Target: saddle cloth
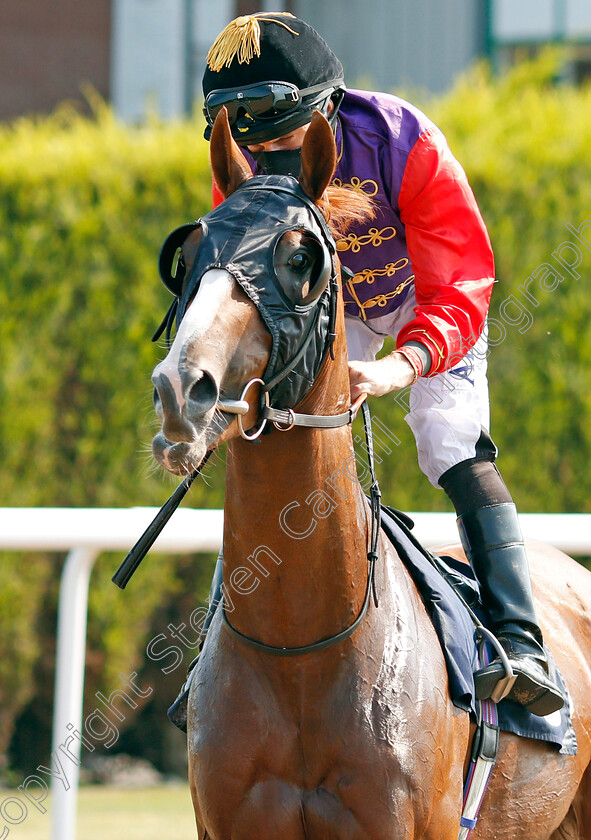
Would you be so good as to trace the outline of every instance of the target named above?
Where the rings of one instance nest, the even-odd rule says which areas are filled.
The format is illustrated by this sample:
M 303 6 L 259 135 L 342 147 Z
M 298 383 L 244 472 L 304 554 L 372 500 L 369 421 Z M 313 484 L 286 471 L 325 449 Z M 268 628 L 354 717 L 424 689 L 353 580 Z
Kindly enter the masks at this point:
M 458 707 L 475 715 L 475 703 L 473 673 L 477 668 L 477 652 L 475 626 L 467 610 L 455 591 L 457 585 L 464 598 L 487 626 L 478 607 L 478 585 L 467 564 L 461 564 L 451 557 L 438 557 L 437 562 L 444 574 L 434 564 L 433 557 L 416 539 L 410 530 L 408 518 L 383 505 L 381 513 L 382 529 L 396 550 L 419 591 L 440 641 L 447 667 L 451 700 Z M 545 717 L 534 716 L 520 705 L 505 699 L 498 704 L 499 725 L 502 730 L 521 736 L 547 742 L 563 754 L 575 755 L 577 750 L 576 736 L 572 724 L 571 698 L 560 673 L 549 655 L 550 667 L 567 699 L 563 709 Z

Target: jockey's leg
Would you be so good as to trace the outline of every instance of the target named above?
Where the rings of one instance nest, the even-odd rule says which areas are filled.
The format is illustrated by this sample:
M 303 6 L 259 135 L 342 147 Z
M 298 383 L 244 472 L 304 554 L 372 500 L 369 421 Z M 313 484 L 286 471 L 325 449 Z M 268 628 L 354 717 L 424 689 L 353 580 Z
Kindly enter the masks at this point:
M 183 731 L 187 732 L 187 702 L 192 679 L 195 673 L 195 668 L 205 641 L 206 636 L 212 620 L 222 596 L 223 552 L 223 546 L 217 560 L 213 576 L 208 599 L 208 609 L 201 629 L 197 655 L 190 664 L 187 673 L 187 677 L 180 689 L 178 696 L 166 712 L 170 721 Z
M 534 606 L 527 557 L 522 538 L 515 505 L 495 465 L 490 461 L 469 460 L 452 467 L 438 481 L 453 503 L 457 513 L 461 541 L 479 583 L 483 606 L 489 619 L 489 625 L 501 644 L 517 677 L 507 697 L 521 704 L 536 715 L 546 715 L 564 706 L 563 694 L 548 674 L 548 665 Z M 476 696 L 483 699 L 490 697 L 498 681 L 506 674 L 498 656 L 487 666 L 475 673 Z
M 433 485 L 444 489 L 455 507 L 462 543 L 480 585 L 484 608 L 490 619 L 491 629 L 499 639 L 517 676 L 508 698 L 524 705 L 534 714 L 545 715 L 563 706 L 564 702 L 561 692 L 548 675 L 548 667 L 533 603 L 527 558 L 513 501 L 494 463 L 498 451 L 488 433 L 488 390 L 486 376 L 486 347 L 483 338 L 461 362 L 449 371 L 429 379 L 421 379 L 411 390 L 409 413 L 406 418 L 415 436 L 420 466 Z M 505 672 L 499 659 L 475 674 L 476 690 L 480 698 L 488 697 Z

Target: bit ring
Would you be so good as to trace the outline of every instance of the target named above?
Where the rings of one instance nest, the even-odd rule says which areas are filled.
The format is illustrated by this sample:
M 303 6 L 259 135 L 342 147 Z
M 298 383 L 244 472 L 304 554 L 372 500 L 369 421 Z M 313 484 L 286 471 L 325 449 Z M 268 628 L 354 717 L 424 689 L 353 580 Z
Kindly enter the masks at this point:
M 262 434 L 267 424 L 267 418 L 263 419 L 258 429 L 252 434 L 247 434 L 244 428 L 243 421 L 243 415 L 239 414 L 238 413 L 237 418 L 240 434 L 242 438 L 248 441 L 254 441 Z M 239 401 L 246 401 L 247 403 L 246 396 L 252 385 L 257 384 L 265 385 L 264 381 L 259 378 L 254 378 L 245 385 Z M 267 391 L 264 391 L 265 406 L 269 408 L 269 395 Z

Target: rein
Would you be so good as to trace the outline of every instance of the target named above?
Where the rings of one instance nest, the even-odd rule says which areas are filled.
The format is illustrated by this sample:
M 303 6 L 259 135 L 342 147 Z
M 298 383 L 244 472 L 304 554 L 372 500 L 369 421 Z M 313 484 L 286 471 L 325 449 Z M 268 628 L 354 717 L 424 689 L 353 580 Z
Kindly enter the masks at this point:
M 362 408 L 367 445 L 368 461 L 371 476 L 370 497 L 371 524 L 370 545 L 367 555 L 368 563 L 368 574 L 365 598 L 359 614 L 350 626 L 336 634 L 307 645 L 292 647 L 280 647 L 266 644 L 242 633 L 232 626 L 228 618 L 223 599 L 220 604 L 224 623 L 231 634 L 241 642 L 261 652 L 277 656 L 290 657 L 315 653 L 324 650 L 349 638 L 358 628 L 367 614 L 372 596 L 376 608 L 378 603 L 375 581 L 375 566 L 378 558 L 377 547 L 380 529 L 380 515 L 381 493 L 375 472 L 375 465 L 371 416 L 367 404 L 363 401 Z
M 273 655 L 287 657 L 314 653 L 328 648 L 350 637 L 360 625 L 365 617 L 369 607 L 373 585 L 373 575 L 374 567 L 372 563 L 369 569 L 367 588 L 363 605 L 359 614 L 353 623 L 349 627 L 335 635 L 307 645 L 295 647 L 280 647 L 268 645 L 242 633 L 232 626 L 228 618 L 223 600 L 221 604 L 222 615 L 226 627 L 238 640 L 259 651 Z
M 202 471 L 214 450 L 210 450 L 205 456 L 198 468 L 185 478 L 166 502 L 161 508 L 148 527 L 124 559 L 111 579 L 119 588 L 124 589 L 138 567 L 160 534 L 171 517 L 178 507 L 194 481 Z

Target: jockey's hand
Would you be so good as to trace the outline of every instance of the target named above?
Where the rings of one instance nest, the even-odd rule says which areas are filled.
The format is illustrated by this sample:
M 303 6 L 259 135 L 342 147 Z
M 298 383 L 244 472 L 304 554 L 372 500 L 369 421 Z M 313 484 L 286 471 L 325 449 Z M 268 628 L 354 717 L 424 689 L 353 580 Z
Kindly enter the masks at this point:
M 349 361 L 349 371 L 352 403 L 363 394 L 374 396 L 381 396 L 395 390 L 404 388 L 413 383 L 415 372 L 412 366 L 405 356 L 397 351 L 393 351 L 392 353 L 380 359 L 366 362 L 362 361 Z

